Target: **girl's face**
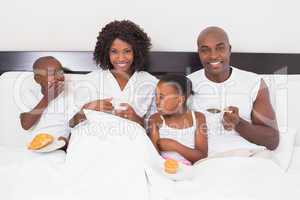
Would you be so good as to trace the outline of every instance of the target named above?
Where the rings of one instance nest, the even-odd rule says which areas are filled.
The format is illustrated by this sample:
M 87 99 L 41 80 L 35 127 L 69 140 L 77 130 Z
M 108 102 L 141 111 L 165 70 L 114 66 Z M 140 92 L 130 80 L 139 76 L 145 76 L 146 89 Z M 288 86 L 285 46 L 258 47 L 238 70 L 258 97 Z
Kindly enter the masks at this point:
M 134 54 L 131 45 L 124 41 L 117 38 L 112 42 L 112 44 L 109 51 L 109 55 L 110 61 L 115 71 L 129 73 L 133 70 L 131 68 L 134 58 Z
M 156 89 L 156 105 L 159 113 L 163 115 L 169 115 L 174 114 L 182 110 L 183 104 L 184 106 L 185 97 L 179 94 L 178 89 L 176 89 L 176 85 L 173 83 L 169 83 L 159 82 Z

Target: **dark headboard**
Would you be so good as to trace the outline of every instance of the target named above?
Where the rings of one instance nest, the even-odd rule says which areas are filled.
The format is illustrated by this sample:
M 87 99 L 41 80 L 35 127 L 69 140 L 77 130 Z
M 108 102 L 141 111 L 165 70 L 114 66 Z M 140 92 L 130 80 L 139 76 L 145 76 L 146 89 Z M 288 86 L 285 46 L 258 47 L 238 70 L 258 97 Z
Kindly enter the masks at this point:
M 0 74 L 7 71 L 31 71 L 33 62 L 39 57 L 44 56 L 53 56 L 60 60 L 63 65 L 67 70 L 66 71 L 70 73 L 86 73 L 97 68 L 93 60 L 93 53 L 89 51 L 59 51 L 61 52 L 53 51 L 46 52 L 40 51 L 11 51 L 7 52 L 0 52 Z M 262 74 L 300 74 L 300 54 L 287 54 L 265 53 L 232 53 L 231 58 L 231 65 L 235 66 L 242 69 Z M 183 73 L 188 74 L 201 68 L 201 66 L 197 52 L 161 52 L 151 52 L 149 62 L 147 66 L 150 66 L 148 71 L 155 75 L 159 75 L 165 73 Z

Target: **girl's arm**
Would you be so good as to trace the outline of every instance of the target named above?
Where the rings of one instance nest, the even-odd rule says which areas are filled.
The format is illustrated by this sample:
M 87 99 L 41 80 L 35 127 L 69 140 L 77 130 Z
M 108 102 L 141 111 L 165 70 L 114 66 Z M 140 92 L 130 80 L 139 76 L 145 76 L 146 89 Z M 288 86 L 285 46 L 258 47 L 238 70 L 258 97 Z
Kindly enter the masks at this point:
M 204 158 L 207 157 L 207 153 L 208 149 L 207 144 L 206 125 L 205 116 L 201 113 L 199 113 L 195 112 L 197 124 L 196 123 L 195 144 L 195 148 L 193 149 L 186 146 L 172 139 L 159 139 L 158 142 L 158 148 L 162 151 L 174 151 L 178 153 L 191 162 L 194 163 L 199 160 Z
M 159 114 L 157 113 L 155 114 L 153 114 L 149 119 L 149 127 L 148 125 L 150 132 L 150 138 L 154 146 L 158 152 L 160 151 L 158 146 L 159 136 L 159 127 L 162 122 L 162 121 Z
M 200 151 L 201 156 L 199 160 L 207 157 L 208 152 L 208 148 L 207 131 L 207 126 L 205 116 L 204 114 L 199 112 L 195 112 L 196 119 L 197 123 L 197 127 L 195 137 L 195 150 L 196 148 L 199 152 Z

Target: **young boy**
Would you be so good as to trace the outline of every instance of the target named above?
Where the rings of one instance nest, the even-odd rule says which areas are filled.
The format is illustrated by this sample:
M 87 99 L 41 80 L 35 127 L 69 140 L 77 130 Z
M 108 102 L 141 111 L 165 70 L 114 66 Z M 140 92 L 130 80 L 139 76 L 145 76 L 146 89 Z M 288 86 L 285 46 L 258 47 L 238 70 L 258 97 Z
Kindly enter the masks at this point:
M 67 145 L 67 143 L 70 131 L 68 125 L 66 106 L 64 87 L 64 75 L 61 63 L 53 57 L 48 56 L 46 57 L 42 57 L 36 60 L 33 65 L 34 78 L 35 82 L 39 84 L 41 89 L 40 93 L 35 95 L 40 99 L 38 102 L 30 111 L 21 113 L 20 118 L 22 129 L 29 130 L 35 134 L 42 132 L 50 134 L 56 137 L 60 140 L 64 140 Z

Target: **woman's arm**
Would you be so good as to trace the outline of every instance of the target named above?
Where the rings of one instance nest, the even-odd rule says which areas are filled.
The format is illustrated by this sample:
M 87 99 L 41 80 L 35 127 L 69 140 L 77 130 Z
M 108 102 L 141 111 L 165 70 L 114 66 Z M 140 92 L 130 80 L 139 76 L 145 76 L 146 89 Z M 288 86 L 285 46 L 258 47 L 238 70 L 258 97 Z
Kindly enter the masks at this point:
M 86 120 L 86 117 L 83 111 L 83 109 L 82 109 L 72 117 L 69 121 L 69 127 L 73 128 L 74 127 L 78 124 Z
M 88 109 L 97 111 L 102 112 L 112 112 L 113 108 L 112 104 L 111 103 L 111 98 L 107 99 L 105 99 L 92 101 L 84 105 L 79 112 L 74 115 L 70 121 L 69 119 L 69 126 L 72 128 L 76 126 L 77 124 L 81 123 L 81 122 L 86 120 L 86 117 L 83 111 L 83 109 Z
M 115 115 L 116 115 L 123 118 L 133 121 L 140 124 L 143 128 L 145 126 L 144 122 L 144 118 L 139 116 L 132 107 L 132 106 L 126 103 L 121 103 L 119 106 L 124 108 L 125 109 L 115 110 Z

